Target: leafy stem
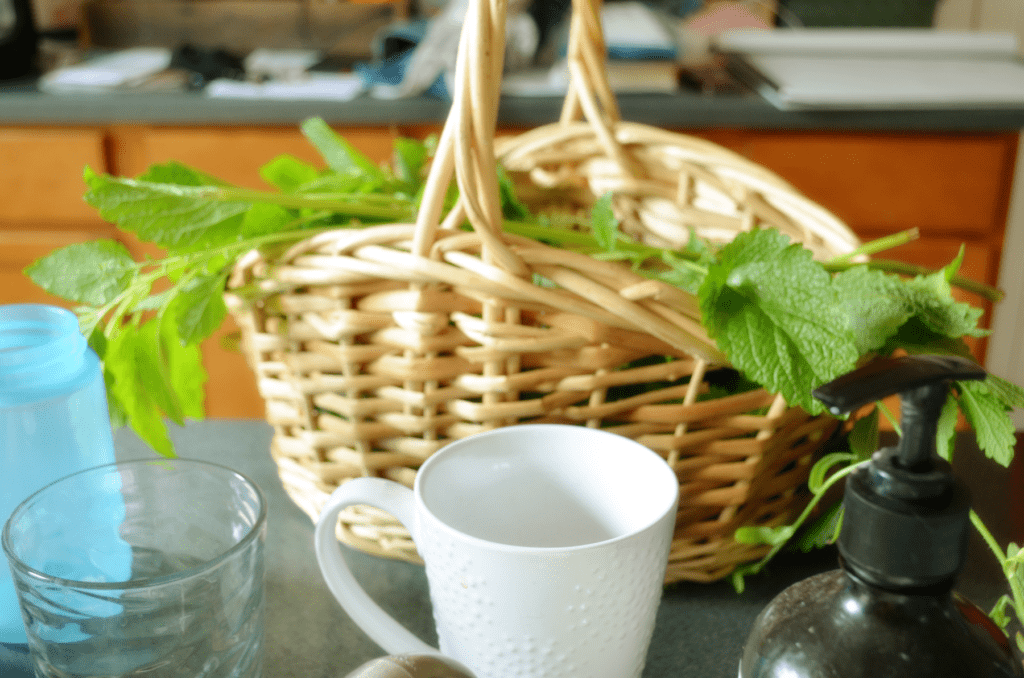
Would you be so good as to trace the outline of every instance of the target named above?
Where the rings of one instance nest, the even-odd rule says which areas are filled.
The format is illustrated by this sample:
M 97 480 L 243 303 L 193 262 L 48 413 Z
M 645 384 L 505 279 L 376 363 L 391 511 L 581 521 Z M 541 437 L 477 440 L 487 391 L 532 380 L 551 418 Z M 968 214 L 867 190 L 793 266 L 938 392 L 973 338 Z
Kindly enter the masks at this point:
M 780 529 L 778 533 L 781 538 L 772 539 L 771 547 L 767 554 L 758 562 L 743 566 L 734 571 L 732 578 L 733 584 L 739 593 L 744 589 L 743 576 L 758 573 L 774 558 L 800 526 L 804 524 L 828 490 L 838 482 L 868 462 L 868 459 L 844 467 L 832 474 L 828 479 L 824 480 L 804 509 L 793 523 Z M 748 543 L 756 543 L 759 537 L 744 531 L 748 528 L 738 528 L 736 535 L 737 541 Z M 830 466 L 844 460 L 853 460 L 854 454 L 829 456 Z
M 970 519 L 972 524 L 992 552 L 1004 573 L 1008 582 L 1012 598 L 1011 602 L 1019 622 L 1024 625 L 1024 577 L 1018 576 L 1018 572 L 1024 565 L 1020 550 L 1014 545 L 1010 545 L 1010 550 L 1006 554 L 977 513 L 972 509 L 970 513 Z M 1005 629 L 1006 619 L 999 625 Z M 998 615 L 992 615 L 998 619 Z

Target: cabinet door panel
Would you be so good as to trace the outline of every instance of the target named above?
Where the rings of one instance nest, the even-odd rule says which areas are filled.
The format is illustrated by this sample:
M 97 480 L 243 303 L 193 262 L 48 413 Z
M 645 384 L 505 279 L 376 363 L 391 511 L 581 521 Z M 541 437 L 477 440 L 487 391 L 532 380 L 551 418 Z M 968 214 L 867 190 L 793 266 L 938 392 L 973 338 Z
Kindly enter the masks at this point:
M 87 164 L 97 171 L 105 171 L 104 137 L 100 130 L 68 128 L 50 129 L 24 128 L 0 128 L 0 229 L 27 223 L 41 229 L 102 223 L 95 211 L 81 199 L 86 188 L 81 177 Z
M 894 231 L 916 226 L 931 234 L 1001 232 L 1016 150 L 1016 135 L 914 135 L 781 133 L 752 136 L 747 146 L 752 159 L 778 172 L 797 188 L 844 219 L 852 228 Z

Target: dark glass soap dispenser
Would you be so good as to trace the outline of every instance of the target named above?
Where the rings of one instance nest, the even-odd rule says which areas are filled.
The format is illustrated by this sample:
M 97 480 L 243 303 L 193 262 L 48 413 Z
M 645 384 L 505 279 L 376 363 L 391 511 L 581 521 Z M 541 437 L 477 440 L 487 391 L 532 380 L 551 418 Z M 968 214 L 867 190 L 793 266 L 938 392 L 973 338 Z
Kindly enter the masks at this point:
M 985 371 L 970 360 L 946 356 L 910 356 L 876 361 L 817 389 L 813 394 L 837 415 L 893 394 L 900 393 L 902 437 L 895 447 L 879 449 L 868 463 L 850 474 L 845 485 L 843 524 L 838 542 L 841 568 L 795 583 L 776 597 L 759 615 L 745 644 L 740 665 L 739 678 L 996 678 L 1024 676 L 1020 662 L 1015 660 L 997 627 L 984 628 L 967 620 L 952 589 L 966 559 L 969 530 L 969 497 L 965 486 L 952 475 L 950 465 L 935 454 L 936 426 L 952 380 L 984 379 Z

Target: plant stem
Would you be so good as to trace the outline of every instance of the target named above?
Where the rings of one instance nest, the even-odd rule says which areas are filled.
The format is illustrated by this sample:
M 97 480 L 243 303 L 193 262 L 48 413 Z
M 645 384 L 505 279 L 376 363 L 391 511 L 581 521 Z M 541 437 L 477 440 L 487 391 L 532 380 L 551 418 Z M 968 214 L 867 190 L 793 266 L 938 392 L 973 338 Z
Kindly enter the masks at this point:
M 982 538 L 992 551 L 1005 575 L 1010 589 L 1015 614 L 1019 622 L 1024 624 L 1024 589 L 1017 584 L 1009 569 L 1010 565 L 1001 547 L 994 537 L 984 524 L 979 515 L 972 509 L 969 514 L 971 522 Z
M 302 195 L 272 192 L 241 188 L 217 188 L 211 192 L 210 197 L 225 202 L 243 202 L 275 204 L 283 207 L 325 210 L 353 217 L 389 221 L 408 220 L 414 217 L 415 205 L 411 200 L 394 197 L 369 194 L 334 194 Z
M 804 523 L 829 488 L 837 482 L 868 462 L 870 460 L 865 460 L 841 469 L 830 476 L 822 485 L 819 491 L 815 493 L 810 501 L 803 511 L 799 516 L 792 524 L 794 528 Z M 773 545 L 771 549 L 752 569 L 752 573 L 759 572 L 785 545 L 788 541 L 779 544 Z
M 912 228 L 900 232 L 882 237 L 863 244 L 851 252 L 847 254 L 837 256 L 830 260 L 827 265 L 838 265 L 860 256 L 871 256 L 878 253 L 910 242 L 919 238 L 919 229 Z

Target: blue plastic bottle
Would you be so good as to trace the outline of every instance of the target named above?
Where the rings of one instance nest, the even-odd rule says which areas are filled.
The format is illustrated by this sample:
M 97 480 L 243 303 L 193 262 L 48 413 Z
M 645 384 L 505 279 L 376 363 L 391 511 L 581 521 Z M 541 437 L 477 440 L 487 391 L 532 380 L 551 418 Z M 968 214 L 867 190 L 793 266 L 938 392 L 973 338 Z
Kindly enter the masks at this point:
M 16 506 L 38 489 L 66 475 L 89 467 L 114 462 L 114 450 L 103 378 L 99 360 L 80 333 L 76 316 L 65 309 L 44 305 L 20 304 L 0 306 L 0 525 L 6 521 Z M 19 644 L 27 643 L 22 618 L 6 561 L 0 554 L 0 642 Z

